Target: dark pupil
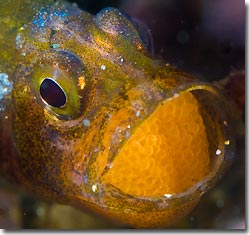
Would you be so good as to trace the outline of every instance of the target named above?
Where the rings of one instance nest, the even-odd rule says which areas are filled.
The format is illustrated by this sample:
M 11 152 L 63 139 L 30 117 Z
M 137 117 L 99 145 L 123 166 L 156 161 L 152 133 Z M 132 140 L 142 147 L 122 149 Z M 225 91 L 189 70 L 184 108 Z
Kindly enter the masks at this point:
M 64 92 L 60 86 L 54 80 L 47 78 L 45 78 L 42 82 L 40 86 L 40 94 L 43 100 L 45 100 L 50 106 L 57 107 L 61 107 L 65 105 L 66 103 L 66 96 Z

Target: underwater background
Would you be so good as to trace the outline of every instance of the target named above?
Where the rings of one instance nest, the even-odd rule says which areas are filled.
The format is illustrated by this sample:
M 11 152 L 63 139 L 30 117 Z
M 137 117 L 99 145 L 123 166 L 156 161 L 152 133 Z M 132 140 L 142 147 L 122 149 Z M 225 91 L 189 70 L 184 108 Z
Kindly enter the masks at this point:
M 83 9 L 93 14 L 97 13 L 105 7 L 116 7 L 124 11 L 129 15 L 145 23 L 151 31 L 153 40 L 154 55 L 158 58 L 163 59 L 168 63 L 193 75 L 204 81 L 212 82 L 229 77 L 239 78 L 238 86 L 244 86 L 245 54 L 245 1 L 223 0 L 212 1 L 200 0 L 187 0 L 183 1 L 169 0 L 125 0 L 121 1 L 109 0 L 100 1 L 96 0 L 73 0 Z M 71 207 L 41 200 L 20 190 L 0 179 L 0 228 L 11 229 L 29 228 L 36 229 L 90 229 L 127 228 L 120 225 L 95 216 L 90 215 Z M 203 195 L 200 202 L 190 215 L 170 228 L 197 229 L 245 229 L 245 135 L 244 131 L 237 141 L 236 156 L 233 165 L 217 185 L 207 193 Z M 244 123 L 244 109 L 242 119 Z

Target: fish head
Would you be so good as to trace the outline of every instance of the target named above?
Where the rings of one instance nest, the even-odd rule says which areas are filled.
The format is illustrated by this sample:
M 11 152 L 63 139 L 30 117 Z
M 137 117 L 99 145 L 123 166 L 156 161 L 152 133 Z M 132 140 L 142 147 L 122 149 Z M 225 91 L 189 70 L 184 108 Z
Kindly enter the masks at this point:
M 108 8 L 93 16 L 72 6 L 64 5 L 41 9 L 30 22 L 23 26 L 17 34 L 16 45 L 22 60 L 12 81 L 10 102 L 6 108 L 3 122 L 13 148 L 10 158 L 16 180 L 38 194 L 80 207 L 87 207 L 96 212 L 138 227 L 156 227 L 170 224 L 185 215 L 197 204 L 201 195 L 216 183 L 232 160 L 233 151 L 232 128 L 227 101 L 218 89 L 178 70 L 161 61 L 152 58 L 152 44 L 150 32 L 117 9 Z

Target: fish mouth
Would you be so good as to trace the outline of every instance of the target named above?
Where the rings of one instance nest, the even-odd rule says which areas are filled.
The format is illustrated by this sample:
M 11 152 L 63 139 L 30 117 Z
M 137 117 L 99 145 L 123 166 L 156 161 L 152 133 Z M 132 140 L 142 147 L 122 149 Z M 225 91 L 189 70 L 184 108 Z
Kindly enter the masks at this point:
M 227 128 L 230 121 L 222 110 L 224 102 L 216 89 L 206 84 L 197 84 L 183 87 L 177 91 L 171 96 L 158 103 L 150 115 L 149 115 L 132 128 L 132 125 L 126 124 L 127 131 L 121 128 L 118 132 L 123 133 L 124 139 L 120 140 L 119 146 L 116 150 L 114 155 L 110 158 L 102 156 L 97 158 L 97 168 L 100 173 L 98 178 L 99 190 L 104 190 L 107 197 L 114 197 L 114 195 L 132 196 L 133 198 L 153 201 L 162 198 L 167 200 L 171 199 L 186 198 L 192 195 L 201 195 L 215 184 L 222 173 L 228 164 L 228 161 L 225 155 L 232 150 L 228 150 L 230 141 Z M 104 146 L 110 150 L 111 135 L 107 134 L 104 138 Z M 126 112 L 119 115 L 126 118 Z M 110 190 L 110 194 L 106 193 Z M 120 116 L 118 115 L 114 120 Z
M 166 194 L 175 194 L 184 191 L 195 183 L 200 181 L 208 174 L 210 166 L 209 145 L 205 126 L 201 115 L 199 111 L 199 105 L 191 92 L 185 92 L 159 105 L 153 113 L 135 130 L 133 134 L 123 146 L 114 160 L 112 168 L 105 174 L 103 180 L 122 190 L 124 192 L 136 196 L 160 196 Z

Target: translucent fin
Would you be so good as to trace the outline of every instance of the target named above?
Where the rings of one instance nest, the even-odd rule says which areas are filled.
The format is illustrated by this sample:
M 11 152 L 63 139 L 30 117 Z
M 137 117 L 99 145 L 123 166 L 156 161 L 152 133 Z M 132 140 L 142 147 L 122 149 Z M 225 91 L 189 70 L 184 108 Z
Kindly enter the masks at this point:
M 151 32 L 147 25 L 141 21 L 137 19 L 132 17 L 128 17 L 136 29 L 141 39 L 148 50 L 153 56 L 154 52 L 153 40 Z

